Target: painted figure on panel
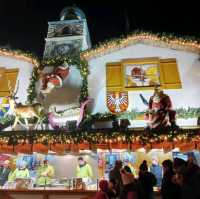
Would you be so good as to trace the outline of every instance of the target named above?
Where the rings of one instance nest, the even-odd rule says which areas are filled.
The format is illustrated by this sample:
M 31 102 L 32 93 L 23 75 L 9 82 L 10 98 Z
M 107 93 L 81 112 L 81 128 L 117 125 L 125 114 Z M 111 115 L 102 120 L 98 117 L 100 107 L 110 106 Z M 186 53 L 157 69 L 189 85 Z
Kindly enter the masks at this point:
M 44 75 L 41 71 L 42 82 L 42 86 L 41 93 L 43 94 L 47 94 L 51 92 L 54 88 L 57 88 L 62 87 L 64 79 L 69 75 L 69 68 L 68 64 L 63 65 L 65 66 L 60 66 L 54 69 L 54 71 L 50 73 L 45 73 Z

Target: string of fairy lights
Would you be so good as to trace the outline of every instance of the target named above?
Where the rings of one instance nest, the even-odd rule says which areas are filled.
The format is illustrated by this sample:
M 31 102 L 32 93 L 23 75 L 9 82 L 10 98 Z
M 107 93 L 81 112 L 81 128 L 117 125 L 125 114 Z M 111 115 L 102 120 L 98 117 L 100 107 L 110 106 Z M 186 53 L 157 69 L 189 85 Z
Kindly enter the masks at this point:
M 179 50 L 187 51 L 196 53 L 200 53 L 200 42 L 194 39 L 181 37 L 177 37 L 173 35 L 165 34 L 155 34 L 147 32 L 136 32 L 124 38 L 116 39 L 111 40 L 101 44 L 95 48 L 92 49 L 84 52 L 81 55 L 81 57 L 89 61 L 93 58 L 102 56 L 106 54 L 111 53 L 113 52 L 137 43 L 149 44 L 153 46 L 156 46 L 169 48 Z
M 39 59 L 31 53 L 27 52 L 24 52 L 20 50 L 10 50 L 5 48 L 1 48 L 0 51 L 0 56 L 6 56 L 14 58 L 20 60 L 25 61 L 31 63 L 35 66 L 38 67 L 40 63 Z
M 157 135 L 147 134 L 145 130 L 135 131 L 136 130 L 118 131 L 114 131 L 111 129 L 108 131 L 97 130 L 93 131 L 77 131 L 77 130 L 69 132 L 63 131 L 37 131 L 11 132 L 3 132 L 0 138 L 0 146 L 3 144 L 13 145 L 24 144 L 34 144 L 41 143 L 45 145 L 54 144 L 78 144 L 82 143 L 89 144 L 115 144 L 119 143 L 134 144 L 140 144 L 142 147 L 148 144 L 163 143 L 169 142 L 175 144 L 186 143 L 200 143 L 200 138 L 199 129 L 186 129 L 188 130 L 181 129 L 176 132 L 170 131 L 163 134 Z

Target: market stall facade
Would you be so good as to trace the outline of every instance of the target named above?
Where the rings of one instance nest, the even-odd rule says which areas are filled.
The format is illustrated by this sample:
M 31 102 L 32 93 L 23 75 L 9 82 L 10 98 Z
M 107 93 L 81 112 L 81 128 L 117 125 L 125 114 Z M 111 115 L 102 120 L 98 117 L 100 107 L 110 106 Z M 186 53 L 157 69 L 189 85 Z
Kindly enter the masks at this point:
M 65 13 L 60 21 L 50 23 L 47 37 L 44 58 L 39 59 L 27 53 L 2 49 L 0 51 L 0 143 L 1 165 L 4 172 L 8 170 L 13 175 L 2 178 L 1 191 L 10 195 L 27 194 L 29 189 L 32 195 L 39 194 L 41 198 L 53 198 L 55 194 L 67 195 L 71 198 L 91 198 L 98 189 L 98 181 L 103 178 L 108 179 L 108 173 L 113 167 L 116 160 L 121 160 L 123 164 L 131 167 L 135 176 L 138 176 L 139 166 L 145 158 L 150 166 L 155 160 L 162 176 L 161 164 L 163 160 L 179 157 L 185 160 L 191 155 L 200 166 L 200 134 L 199 119 L 200 115 L 199 88 L 200 61 L 199 60 L 200 44 L 195 40 L 174 37 L 170 35 L 158 35 L 144 32 L 134 33 L 124 38 L 111 41 L 90 49 L 90 41 L 85 16 L 77 9 L 69 8 L 70 18 L 66 18 Z M 68 43 L 63 46 L 61 41 L 66 38 Z M 81 49 L 86 51 L 80 53 Z

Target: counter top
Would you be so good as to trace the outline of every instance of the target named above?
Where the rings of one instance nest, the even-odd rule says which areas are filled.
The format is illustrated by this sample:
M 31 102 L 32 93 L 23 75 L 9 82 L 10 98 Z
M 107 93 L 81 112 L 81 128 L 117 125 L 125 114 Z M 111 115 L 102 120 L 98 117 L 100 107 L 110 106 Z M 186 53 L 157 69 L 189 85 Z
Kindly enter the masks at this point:
M 73 195 L 73 198 L 82 199 L 93 199 L 97 191 L 95 190 L 76 190 L 58 189 L 57 189 L 53 187 L 51 188 L 37 188 L 21 190 L 22 189 L 0 189 L 0 199 L 7 199 L 11 198 L 16 199 L 21 199 L 23 194 L 24 196 L 24 198 L 28 199 L 30 195 L 31 199 L 32 198 L 36 195 L 38 195 L 37 198 L 40 196 L 40 198 L 45 199 L 57 198 L 55 197 L 58 196 L 63 196 L 63 197 L 67 196 L 71 198 Z

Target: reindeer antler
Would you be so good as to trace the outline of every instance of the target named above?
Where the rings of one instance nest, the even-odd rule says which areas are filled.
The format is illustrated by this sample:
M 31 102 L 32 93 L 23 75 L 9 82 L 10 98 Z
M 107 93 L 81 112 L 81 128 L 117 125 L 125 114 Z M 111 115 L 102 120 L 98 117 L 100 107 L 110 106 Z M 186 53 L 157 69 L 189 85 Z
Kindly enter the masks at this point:
M 12 81 L 8 80 L 8 87 L 10 96 L 14 95 L 13 94 L 13 91 L 11 86 L 11 82 Z
M 14 97 L 17 93 L 19 88 L 19 80 L 17 83 L 17 87 L 15 93 L 13 89 L 12 90 L 11 82 L 12 81 L 8 80 L 8 87 L 10 95 Z
M 14 93 L 14 97 L 17 93 L 19 88 L 19 81 L 18 79 L 17 84 L 16 91 Z

